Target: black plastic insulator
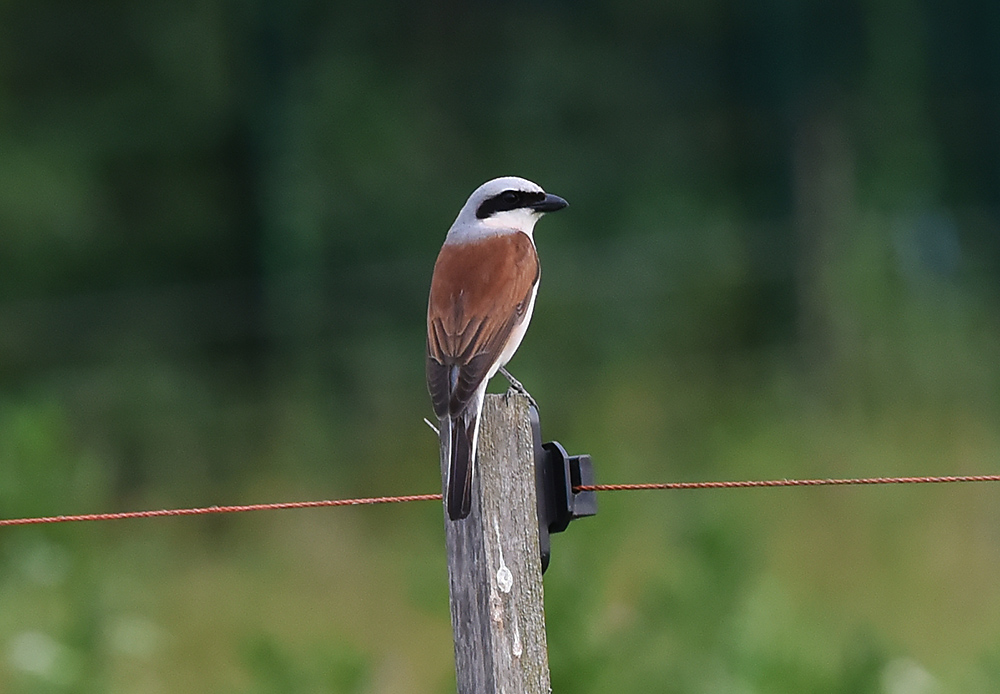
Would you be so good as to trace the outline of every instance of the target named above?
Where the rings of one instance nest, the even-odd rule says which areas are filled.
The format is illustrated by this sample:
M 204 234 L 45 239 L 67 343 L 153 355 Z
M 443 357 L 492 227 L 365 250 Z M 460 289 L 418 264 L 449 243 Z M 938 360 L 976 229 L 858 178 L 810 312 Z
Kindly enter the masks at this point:
M 597 511 L 596 493 L 592 491 L 577 491 L 576 487 L 594 485 L 593 463 L 589 454 L 570 456 L 561 444 L 555 441 L 542 443 L 539 419 L 537 409 L 532 405 L 529 410 L 534 442 L 539 526 L 539 541 L 543 574 L 549 565 L 551 554 L 550 534 L 565 531 L 572 520 L 595 515 Z

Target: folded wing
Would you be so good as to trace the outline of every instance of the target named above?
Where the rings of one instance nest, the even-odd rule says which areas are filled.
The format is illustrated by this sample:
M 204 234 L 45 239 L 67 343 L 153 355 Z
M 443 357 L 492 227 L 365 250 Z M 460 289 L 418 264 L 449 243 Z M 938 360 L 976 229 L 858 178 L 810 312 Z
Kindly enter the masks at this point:
M 445 244 L 436 262 L 428 306 L 426 376 L 434 410 L 439 418 L 458 415 L 465 409 L 499 357 L 514 328 L 524 320 L 539 271 L 538 259 L 531 238 L 519 232 L 488 237 L 469 243 Z

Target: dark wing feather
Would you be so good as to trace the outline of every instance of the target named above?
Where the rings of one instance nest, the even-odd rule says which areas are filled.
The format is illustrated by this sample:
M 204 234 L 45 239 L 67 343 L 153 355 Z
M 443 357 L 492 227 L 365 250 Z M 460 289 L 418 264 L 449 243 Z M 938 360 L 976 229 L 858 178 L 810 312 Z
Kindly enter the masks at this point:
M 431 338 L 429 335 L 428 339 L 426 365 L 426 380 L 434 411 L 439 419 L 449 415 L 449 405 L 451 398 L 453 373 L 458 367 L 443 364 L 431 356 L 439 346 L 431 344 Z

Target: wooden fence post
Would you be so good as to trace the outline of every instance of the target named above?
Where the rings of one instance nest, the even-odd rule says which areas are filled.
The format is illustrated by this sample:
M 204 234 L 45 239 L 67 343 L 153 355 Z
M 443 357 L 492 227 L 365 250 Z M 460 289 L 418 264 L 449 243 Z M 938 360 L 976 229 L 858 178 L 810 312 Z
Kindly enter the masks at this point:
M 487 395 L 483 410 L 470 516 L 456 523 L 445 518 L 448 556 L 451 614 L 454 636 L 458 694 L 550 694 L 550 685 L 543 605 L 543 593 L 537 517 L 534 449 L 527 397 L 510 391 L 503 395 Z

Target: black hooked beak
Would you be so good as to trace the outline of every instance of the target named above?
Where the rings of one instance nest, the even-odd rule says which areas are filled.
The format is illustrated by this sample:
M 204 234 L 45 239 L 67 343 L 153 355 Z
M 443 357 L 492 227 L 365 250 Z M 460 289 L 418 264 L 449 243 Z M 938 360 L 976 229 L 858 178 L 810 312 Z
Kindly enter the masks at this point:
M 546 213 L 560 210 L 568 206 L 568 202 L 564 199 L 556 195 L 550 194 L 546 194 L 543 200 L 529 206 L 534 210 L 541 213 Z

